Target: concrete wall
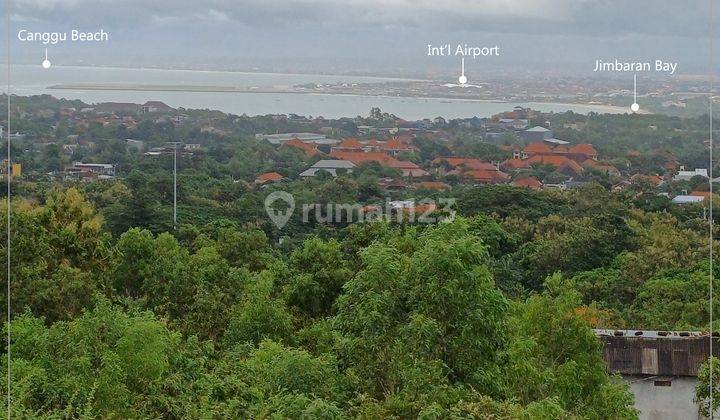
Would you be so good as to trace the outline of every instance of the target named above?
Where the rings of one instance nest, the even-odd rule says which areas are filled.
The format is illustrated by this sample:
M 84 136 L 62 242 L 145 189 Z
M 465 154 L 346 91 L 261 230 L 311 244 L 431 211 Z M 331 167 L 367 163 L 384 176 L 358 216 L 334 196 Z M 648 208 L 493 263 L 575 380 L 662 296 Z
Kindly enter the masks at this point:
M 635 397 L 635 406 L 640 412 L 638 417 L 642 420 L 695 420 L 701 418 L 698 413 L 698 408 L 693 402 L 695 386 L 697 382 L 696 377 L 669 377 L 647 376 L 632 376 L 628 375 L 622 377 L 630 383 L 630 387 Z M 670 381 L 671 386 L 657 386 L 655 381 Z

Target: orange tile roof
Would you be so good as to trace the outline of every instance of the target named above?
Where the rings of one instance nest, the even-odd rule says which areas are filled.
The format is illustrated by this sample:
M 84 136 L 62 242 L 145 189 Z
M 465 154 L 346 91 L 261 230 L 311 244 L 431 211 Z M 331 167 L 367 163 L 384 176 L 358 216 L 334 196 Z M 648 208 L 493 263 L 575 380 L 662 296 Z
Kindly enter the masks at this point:
M 534 189 L 543 187 L 542 186 L 542 184 L 537 178 L 533 177 L 525 177 L 527 178 L 517 179 L 513 181 L 512 180 L 512 184 L 518 186 L 530 188 Z
M 614 166 L 608 163 L 602 163 L 597 161 L 593 159 L 586 159 L 582 164 L 582 166 L 589 167 L 600 170 L 603 170 L 607 172 L 615 174 L 619 174 L 619 170 Z
M 434 159 L 431 163 L 435 165 L 439 165 L 443 162 L 447 162 L 452 168 L 456 168 L 460 166 L 463 166 L 469 169 L 476 170 L 498 170 L 495 166 L 487 162 L 483 162 L 476 158 L 456 157 L 441 157 Z
M 256 182 L 262 183 L 278 181 L 284 178 L 283 176 L 276 172 L 268 172 L 260 175 L 256 178 Z
M 334 147 L 341 149 L 361 149 L 363 146 L 358 139 L 354 138 L 346 138 L 336 146 Z
M 552 155 L 537 155 L 527 159 L 527 164 L 534 164 L 536 163 L 552 165 L 558 169 L 565 168 L 569 168 L 575 172 L 579 173 L 583 171 L 583 168 L 576 162 L 564 156 Z
M 508 180 L 509 176 L 503 172 L 496 170 L 486 170 L 482 169 L 480 170 L 475 170 L 464 172 L 463 176 L 472 178 L 477 181 L 482 182 L 502 182 Z
M 501 163 L 501 168 L 508 170 L 514 170 L 519 169 L 526 168 L 528 165 L 526 160 L 518 159 L 509 159 Z
M 450 188 L 451 187 L 447 184 L 442 182 L 432 181 L 429 181 L 425 182 L 421 182 L 415 185 L 419 188 L 431 190 L 442 190 Z
M 407 145 L 395 139 L 389 139 L 383 146 L 384 149 L 389 150 L 411 150 L 411 148 Z
M 347 151 L 333 150 L 330 155 L 337 159 L 351 161 L 355 163 L 359 163 L 371 161 L 377 162 L 383 165 L 387 165 L 391 162 L 397 160 L 383 152 L 361 152 Z
M 548 145 L 542 142 L 534 142 L 524 147 L 523 152 L 530 154 L 552 154 L 552 149 Z
M 573 160 L 567 159 L 567 161 L 562 164 L 558 167 L 558 170 L 563 170 L 561 169 L 568 168 L 572 170 L 572 171 L 576 173 L 580 173 L 584 170 L 582 166 Z
M 394 160 L 389 161 L 387 166 L 392 168 L 405 169 L 419 169 L 418 165 L 414 163 L 409 161 L 404 161 L 398 160 L 392 159 Z
M 568 151 L 572 154 L 582 154 L 588 156 L 596 156 L 598 153 L 596 149 L 590 144 L 583 143 L 572 146 Z
M 690 196 L 695 196 L 707 198 L 711 196 L 711 193 L 708 191 L 694 191 L 689 193 Z
M 302 150 L 309 156 L 313 156 L 318 153 L 318 151 L 315 146 L 311 145 L 312 144 L 305 143 L 300 140 L 296 138 L 291 140 L 290 140 L 283 143 L 283 146 L 288 146 L 297 148 Z

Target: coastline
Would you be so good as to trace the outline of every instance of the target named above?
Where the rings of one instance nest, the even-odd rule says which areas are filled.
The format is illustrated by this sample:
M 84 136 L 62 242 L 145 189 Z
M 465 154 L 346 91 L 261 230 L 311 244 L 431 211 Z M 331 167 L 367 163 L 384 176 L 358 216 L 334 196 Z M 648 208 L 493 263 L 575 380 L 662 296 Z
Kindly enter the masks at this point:
M 470 98 L 436 95 L 432 96 L 414 95 L 389 95 L 366 93 L 366 94 L 346 92 L 325 92 L 244 87 L 188 85 L 155 85 L 99 83 L 95 84 L 74 83 L 70 84 L 59 84 L 48 86 L 47 90 L 92 91 L 117 91 L 140 92 L 172 92 L 195 93 L 233 93 L 310 95 L 315 96 L 331 96 L 393 98 L 424 99 L 434 101 L 449 101 L 461 103 L 480 103 L 517 104 L 515 103 L 561 105 L 570 107 L 579 106 L 594 108 L 600 112 L 618 114 L 629 113 L 628 108 L 611 105 L 601 104 L 544 101 Z

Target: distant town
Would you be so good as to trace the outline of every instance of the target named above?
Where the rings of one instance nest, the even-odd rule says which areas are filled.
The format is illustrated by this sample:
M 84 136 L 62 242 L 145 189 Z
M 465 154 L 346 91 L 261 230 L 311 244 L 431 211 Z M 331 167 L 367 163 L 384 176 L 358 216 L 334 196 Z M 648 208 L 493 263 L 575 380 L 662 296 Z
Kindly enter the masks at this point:
M 337 176 L 339 171 L 351 172 L 368 164 L 377 165 L 388 172 L 380 181 L 381 186 L 398 190 L 410 188 L 445 189 L 455 185 L 509 184 L 532 189 L 569 189 L 599 180 L 616 192 L 637 183 L 646 183 L 676 204 L 698 203 L 707 198 L 708 192 L 692 188 L 708 177 L 708 167 L 695 160 L 684 159 L 670 148 L 631 149 L 629 144 L 613 150 L 608 144 L 593 145 L 585 136 L 592 127 L 592 115 L 549 115 L 520 107 L 489 117 L 447 121 L 442 118 L 407 121 L 374 109 L 368 118 L 312 119 L 297 115 L 270 115 L 262 117 L 235 116 L 218 112 L 175 109 L 157 100 L 142 104 L 122 103 L 76 104 L 53 100 L 54 106 L 41 106 L 47 99 L 28 99 L 34 105 L 17 113 L 17 117 L 27 121 L 28 130 L 9 133 L 14 145 L 23 149 L 14 166 L 18 180 L 106 180 L 129 173 L 127 158 L 107 159 L 109 147 L 116 153 L 132 156 L 139 162 L 173 154 L 200 159 L 222 139 L 242 134 L 252 134 L 255 141 L 265 142 L 277 150 L 295 150 L 307 164 L 294 172 L 282 170 L 254 173 L 243 180 L 259 186 L 286 180 L 314 177 L 321 173 Z M 660 124 L 648 124 L 641 129 L 650 133 L 668 129 Z M 699 152 L 707 150 L 708 142 L 700 138 L 692 141 Z M 264 121 L 271 130 L 251 131 L 255 121 Z M 678 137 L 684 130 L 672 128 L 671 134 Z M 282 132 L 282 127 L 290 127 L 298 131 Z

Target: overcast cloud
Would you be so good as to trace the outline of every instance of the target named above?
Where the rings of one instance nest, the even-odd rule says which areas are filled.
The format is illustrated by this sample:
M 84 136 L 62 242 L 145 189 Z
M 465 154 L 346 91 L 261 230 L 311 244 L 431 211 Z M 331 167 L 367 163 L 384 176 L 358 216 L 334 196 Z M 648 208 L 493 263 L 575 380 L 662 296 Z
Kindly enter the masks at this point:
M 708 53 L 709 11 L 711 0 L 493 0 L 477 1 L 455 0 L 306 0 L 300 1 L 254 0 L 235 1 L 231 0 L 12 0 L 11 12 L 14 27 L 36 30 L 65 30 L 71 27 L 92 29 L 100 26 L 112 32 L 112 54 L 102 49 L 93 50 L 96 60 L 147 60 L 150 53 L 176 65 L 228 65 L 236 67 L 292 70 L 294 66 L 325 66 L 328 70 L 364 71 L 364 66 L 381 72 L 401 71 L 401 67 L 434 66 L 422 59 L 422 46 L 428 42 L 498 43 L 509 54 L 489 66 L 517 68 L 517 64 L 552 67 L 556 62 L 582 66 L 596 53 L 603 56 L 662 55 L 687 61 L 680 68 L 701 71 Z M 80 51 L 73 46 L 62 46 L 61 50 L 74 57 Z M 19 60 L 25 59 L 24 45 L 14 48 Z M 402 59 L 403 63 L 393 63 L 393 58 Z

